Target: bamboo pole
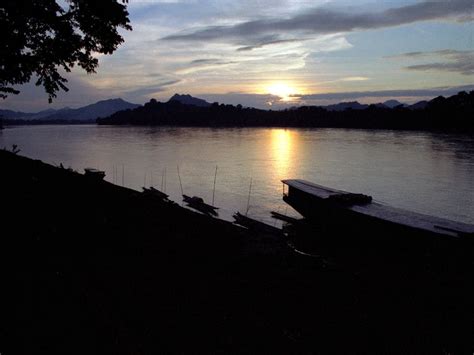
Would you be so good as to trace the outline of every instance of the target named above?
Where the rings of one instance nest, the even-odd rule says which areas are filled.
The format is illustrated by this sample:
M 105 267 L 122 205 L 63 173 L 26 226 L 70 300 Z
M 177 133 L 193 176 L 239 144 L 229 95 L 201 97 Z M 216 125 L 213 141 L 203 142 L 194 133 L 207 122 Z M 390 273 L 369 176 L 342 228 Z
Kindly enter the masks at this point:
M 212 203 L 213 207 L 214 206 L 215 190 L 216 185 L 217 171 L 218 167 L 216 164 L 215 174 L 213 188 Z
M 246 216 L 247 216 L 249 209 L 250 198 L 251 194 L 252 184 L 252 178 L 250 179 L 249 192 L 247 206 L 246 212 Z
M 178 176 L 180 185 L 181 193 L 183 196 L 184 194 L 182 184 L 182 183 L 179 170 L 179 164 L 177 167 Z

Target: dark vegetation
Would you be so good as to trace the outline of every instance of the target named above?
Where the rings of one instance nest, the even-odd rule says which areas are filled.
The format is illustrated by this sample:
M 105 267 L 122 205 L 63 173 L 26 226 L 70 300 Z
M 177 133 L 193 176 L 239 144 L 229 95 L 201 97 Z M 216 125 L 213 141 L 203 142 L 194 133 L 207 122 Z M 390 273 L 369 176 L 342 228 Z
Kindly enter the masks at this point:
M 401 106 L 391 108 L 372 105 L 365 109 L 358 110 L 350 109 L 342 111 L 330 111 L 322 107 L 312 106 L 301 107 L 280 111 L 269 111 L 215 103 L 208 107 L 200 107 L 192 105 L 186 105 L 176 101 L 161 103 L 153 99 L 141 107 L 131 110 L 120 111 L 106 118 L 101 118 L 96 121 L 100 124 L 129 125 L 171 125 L 194 126 L 218 126 L 222 127 L 231 126 L 249 127 L 266 126 L 289 127 L 314 127 L 396 129 L 463 131 L 474 132 L 474 90 L 469 93 L 462 92 L 448 98 L 438 97 L 428 102 L 423 109 L 413 109 Z
M 474 303 L 472 251 L 464 251 L 470 257 L 464 262 L 448 248 L 437 261 L 418 251 L 411 256 L 409 248 L 392 253 L 343 245 L 327 248 L 321 242 L 329 233 L 317 228 L 305 232 L 294 242 L 322 256 L 314 258 L 295 253 L 282 238 L 268 234 L 254 233 L 224 222 L 155 200 L 143 194 L 102 181 L 95 181 L 68 169 L 52 166 L 0 150 L 0 193 L 3 207 L 1 217 L 0 258 L 3 262 L 0 328 L 0 353 L 5 354 L 94 354 L 219 353 L 394 353 L 465 354 L 474 351 Z
M 60 89 L 67 91 L 67 79 L 60 74 L 60 69 L 69 72 L 76 64 L 88 73 L 94 73 L 99 61 L 94 57 L 94 53 L 112 54 L 124 40 L 118 32 L 118 28 L 131 29 L 126 8 L 125 1 L 109 0 L 94 1 L 68 0 L 60 2 L 53 0 L 1 0 L 0 7 L 0 98 L 5 98 L 9 95 L 20 93 L 14 86 L 29 82 L 34 77 L 37 86 L 42 85 L 49 97 L 50 103 Z

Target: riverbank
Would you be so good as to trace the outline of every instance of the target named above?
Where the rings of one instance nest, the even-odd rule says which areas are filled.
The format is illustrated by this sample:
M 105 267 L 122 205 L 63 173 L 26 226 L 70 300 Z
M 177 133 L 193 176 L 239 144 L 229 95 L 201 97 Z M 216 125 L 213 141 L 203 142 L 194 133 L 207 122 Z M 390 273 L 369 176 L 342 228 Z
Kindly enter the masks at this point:
M 3 209 L 1 246 L 2 260 L 8 261 L 3 271 L 5 281 L 3 308 L 13 311 L 13 318 L 2 317 L 0 337 L 1 354 L 68 353 L 137 353 L 190 352 L 355 353 L 450 353 L 473 350 L 473 273 L 452 263 L 441 268 L 423 262 L 407 264 L 402 256 L 385 263 L 379 258 L 361 260 L 361 255 L 347 251 L 334 256 L 327 250 L 325 257 L 333 263 L 295 253 L 282 238 L 252 233 L 229 223 L 204 216 L 177 206 L 150 199 L 135 191 L 104 182 L 94 182 L 75 172 L 49 165 L 0 150 L 0 184 Z

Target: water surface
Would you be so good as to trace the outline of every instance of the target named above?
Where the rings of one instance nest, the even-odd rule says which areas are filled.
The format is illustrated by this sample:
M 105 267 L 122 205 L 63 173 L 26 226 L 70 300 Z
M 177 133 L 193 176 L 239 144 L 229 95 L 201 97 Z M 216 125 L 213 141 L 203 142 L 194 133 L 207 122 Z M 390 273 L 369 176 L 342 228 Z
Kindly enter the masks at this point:
M 29 126 L 9 127 L 0 132 L 0 146 L 9 148 L 15 143 L 21 150 L 20 154 L 57 165 L 61 164 L 82 172 L 84 167 L 94 167 L 106 171 L 106 180 L 138 190 L 146 184 L 165 189 L 173 200 L 180 201 L 181 190 L 177 170 L 178 165 L 184 193 L 188 195 L 198 195 L 211 203 L 215 170 L 218 166 L 214 205 L 221 207 L 221 216 L 230 220 L 233 212 L 239 210 L 257 218 L 275 224 L 268 214 L 272 209 L 289 214 L 296 213 L 281 200 L 282 186 L 280 179 L 299 178 L 335 188 L 372 195 L 374 199 L 402 208 L 468 223 L 474 224 L 474 138 L 464 135 L 428 133 L 339 129 L 283 129 L 261 128 L 231 129 L 157 127 L 122 127 L 81 125 L 77 126 Z M 252 185 L 248 204 L 250 181 Z

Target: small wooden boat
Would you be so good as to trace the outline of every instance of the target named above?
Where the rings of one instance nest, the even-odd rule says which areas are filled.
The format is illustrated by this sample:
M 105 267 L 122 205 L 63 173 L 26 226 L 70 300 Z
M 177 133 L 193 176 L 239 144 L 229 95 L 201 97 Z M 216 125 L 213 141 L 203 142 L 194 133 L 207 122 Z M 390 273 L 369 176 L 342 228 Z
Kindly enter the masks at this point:
M 183 194 L 183 201 L 190 207 L 203 213 L 207 215 L 218 216 L 218 212 L 216 210 L 219 208 L 205 203 L 202 198 L 195 196 L 191 197 Z
M 278 234 L 282 233 L 282 230 L 262 222 L 244 215 L 239 212 L 236 212 L 233 216 L 234 220 L 235 219 L 234 223 L 245 227 L 251 230 L 262 232 L 271 233 L 278 233 Z
M 84 169 L 85 173 L 85 176 L 91 179 L 99 181 L 103 180 L 106 174 L 104 173 L 106 172 L 93 168 L 86 168 Z
M 169 195 L 151 186 L 150 188 L 143 187 L 143 193 L 147 195 L 152 196 L 159 199 L 164 200 L 168 200 Z
M 276 219 L 281 220 L 288 223 L 297 223 L 298 221 L 298 219 L 291 217 L 285 215 L 275 211 L 271 211 L 272 218 Z
M 370 196 L 351 193 L 326 187 L 302 180 L 281 180 L 288 188 L 288 192 L 284 193 L 283 200 L 290 205 L 307 219 L 324 223 L 336 229 L 344 229 L 351 232 L 352 236 L 356 233 L 360 235 L 377 235 L 377 237 L 390 235 L 395 237 L 391 240 L 397 240 L 401 237 L 424 236 L 430 238 L 457 240 L 464 239 L 474 243 L 474 226 L 469 224 L 454 221 L 397 208 L 373 200 Z

